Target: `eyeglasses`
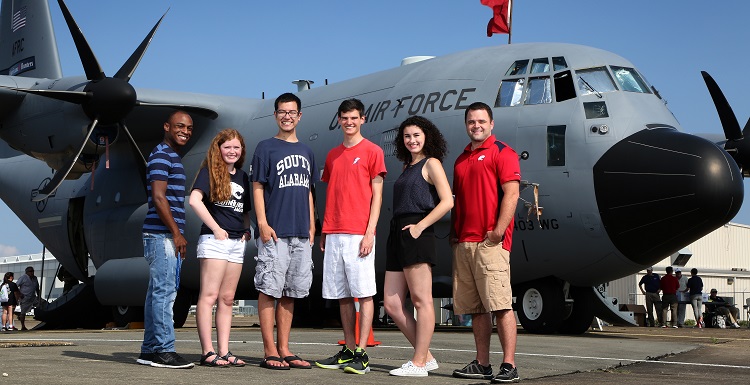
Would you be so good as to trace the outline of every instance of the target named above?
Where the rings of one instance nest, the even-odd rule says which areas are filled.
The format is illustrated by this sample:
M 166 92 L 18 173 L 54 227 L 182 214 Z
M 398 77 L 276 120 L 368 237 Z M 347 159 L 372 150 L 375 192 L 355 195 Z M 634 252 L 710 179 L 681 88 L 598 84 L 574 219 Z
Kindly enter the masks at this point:
M 275 113 L 277 116 L 278 117 L 282 118 L 286 115 L 287 115 L 292 118 L 294 118 L 298 117 L 299 113 L 299 111 L 293 110 L 288 111 L 282 110 L 276 110 Z

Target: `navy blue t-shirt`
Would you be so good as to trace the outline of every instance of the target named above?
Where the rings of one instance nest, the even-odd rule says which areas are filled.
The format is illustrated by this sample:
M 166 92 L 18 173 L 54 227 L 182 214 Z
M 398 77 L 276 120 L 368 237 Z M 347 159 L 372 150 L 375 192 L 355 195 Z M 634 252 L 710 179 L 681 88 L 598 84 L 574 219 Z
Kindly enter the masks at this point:
M 197 176 L 193 186 L 193 190 L 197 189 L 203 192 L 204 196 L 203 201 L 211 215 L 220 227 L 229 233 L 229 238 L 236 239 L 241 238 L 245 231 L 244 219 L 243 214 L 251 209 L 251 205 L 252 194 L 249 184 L 249 178 L 247 173 L 240 169 L 236 169 L 235 175 L 231 175 L 231 189 L 232 193 L 229 200 L 221 202 L 210 202 L 210 186 L 208 170 L 205 168 L 201 168 Z M 214 233 L 205 224 L 202 224 L 200 234 L 203 235 Z
M 185 221 L 185 211 L 184 207 L 185 193 L 185 182 L 186 178 L 183 166 L 181 162 L 181 158 L 171 147 L 164 142 L 162 142 L 154 148 L 148 158 L 147 171 L 148 211 L 144 221 L 142 231 L 145 233 L 170 233 L 169 228 L 164 224 L 156 211 L 152 198 L 151 183 L 154 181 L 167 181 L 166 196 L 172 216 L 179 229 L 180 233 L 184 233 Z
M 658 274 L 652 273 L 651 277 L 648 274 L 643 276 L 639 283 L 639 287 L 641 284 L 645 284 L 645 291 L 651 293 L 657 293 L 660 289 L 660 278 Z
M 702 279 L 698 276 L 697 275 L 689 278 L 687 284 L 688 289 L 689 287 L 689 293 L 692 297 L 692 295 L 702 294 L 703 284 Z
M 251 179 L 264 185 L 264 199 L 267 222 L 275 230 L 277 237 L 294 237 L 309 238 L 310 216 L 309 196 L 311 185 L 317 182 L 318 178 L 313 151 L 306 145 L 299 142 L 288 142 L 274 137 L 261 141 L 257 146 L 252 161 Z

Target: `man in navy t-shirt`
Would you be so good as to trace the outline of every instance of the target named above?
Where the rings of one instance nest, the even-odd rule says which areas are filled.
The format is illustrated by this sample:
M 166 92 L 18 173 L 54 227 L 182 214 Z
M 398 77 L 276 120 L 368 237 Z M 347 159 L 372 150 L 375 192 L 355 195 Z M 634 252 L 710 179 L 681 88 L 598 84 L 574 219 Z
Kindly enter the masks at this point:
M 646 300 L 647 316 L 649 326 L 658 326 L 654 318 L 653 311 L 655 310 L 657 315 L 658 323 L 662 325 L 662 317 L 661 298 L 659 297 L 660 287 L 660 279 L 659 275 L 653 272 L 653 267 L 647 267 L 647 274 L 642 277 L 638 285 L 641 291 L 645 296 Z
M 298 141 L 296 134 L 296 127 L 302 115 L 300 98 L 290 93 L 285 93 L 276 98 L 274 113 L 279 130 L 275 136 L 260 142 L 256 148 L 252 161 L 251 179 L 253 183 L 253 194 L 258 228 L 257 235 L 258 256 L 254 283 L 259 293 L 258 304 L 262 336 L 264 344 L 264 357 L 261 366 L 271 369 L 310 368 L 309 362 L 302 360 L 291 352 L 288 345 L 295 298 L 307 298 L 312 281 L 312 245 L 314 241 L 315 229 L 312 187 L 317 180 L 317 175 L 313 152 L 308 146 Z M 274 320 L 277 327 L 277 345 L 274 344 Z M 274 308 L 276 300 L 279 304 Z

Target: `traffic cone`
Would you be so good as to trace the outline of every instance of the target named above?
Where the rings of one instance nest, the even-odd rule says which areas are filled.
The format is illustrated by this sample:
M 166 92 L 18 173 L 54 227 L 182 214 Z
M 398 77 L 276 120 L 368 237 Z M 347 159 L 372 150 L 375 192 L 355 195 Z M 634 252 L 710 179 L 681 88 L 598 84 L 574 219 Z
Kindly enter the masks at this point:
M 360 342 L 360 324 L 359 303 L 357 298 L 354 298 L 356 314 L 355 315 L 355 342 L 358 346 Z M 379 341 L 375 341 L 372 328 L 371 326 L 367 342 L 367 347 L 372 347 L 380 345 L 383 342 Z M 343 340 L 339 340 L 338 345 L 345 345 L 347 341 Z

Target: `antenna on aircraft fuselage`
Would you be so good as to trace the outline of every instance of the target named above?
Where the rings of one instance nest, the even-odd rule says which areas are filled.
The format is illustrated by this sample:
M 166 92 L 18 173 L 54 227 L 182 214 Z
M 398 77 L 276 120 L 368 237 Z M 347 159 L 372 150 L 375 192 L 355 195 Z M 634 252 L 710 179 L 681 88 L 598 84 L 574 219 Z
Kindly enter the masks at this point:
M 314 81 L 310 80 L 303 80 L 302 79 L 298 80 L 292 81 L 292 83 L 297 85 L 297 91 L 299 92 L 310 89 L 312 84 L 314 84 Z

